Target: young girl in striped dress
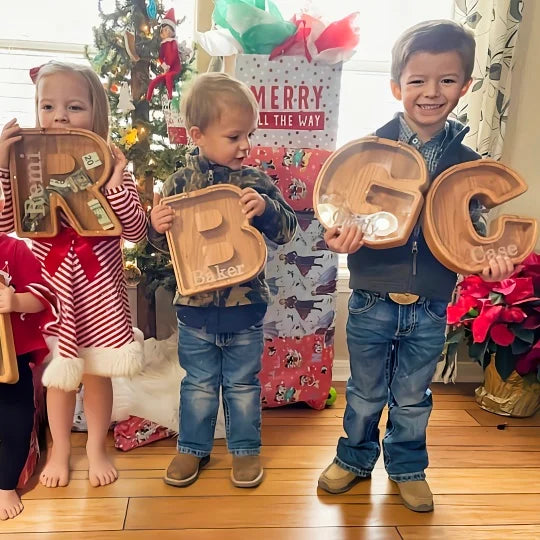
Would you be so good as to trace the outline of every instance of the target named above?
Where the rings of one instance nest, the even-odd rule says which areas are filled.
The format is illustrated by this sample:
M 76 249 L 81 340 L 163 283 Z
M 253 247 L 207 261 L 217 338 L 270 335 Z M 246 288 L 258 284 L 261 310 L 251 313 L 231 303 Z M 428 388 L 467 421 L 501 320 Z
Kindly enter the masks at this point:
M 92 486 L 107 485 L 117 479 L 117 471 L 106 454 L 106 437 L 110 423 L 112 404 L 111 376 L 133 376 L 142 369 L 143 359 L 142 337 L 132 326 L 123 269 L 120 237 L 91 238 L 79 236 L 63 217 L 60 233 L 55 238 L 38 238 L 33 241 L 33 251 L 41 264 L 43 278 L 52 288 L 61 302 L 60 322 L 47 330 L 51 359 L 44 373 L 43 382 L 47 389 L 47 409 L 53 444 L 47 463 L 40 477 L 41 483 L 48 487 L 66 486 L 69 480 L 70 436 L 75 404 L 75 393 L 80 383 L 85 384 L 84 405 L 88 428 L 87 452 L 89 467 L 89 480 Z M 108 106 L 106 93 L 98 77 L 89 67 L 55 62 L 51 62 L 33 71 L 36 93 L 37 126 L 45 128 L 79 128 L 91 130 L 107 140 L 108 134 Z M 134 242 L 144 239 L 147 222 L 132 175 L 124 169 L 127 162 L 121 151 L 113 146 L 114 170 L 102 191 L 122 225 L 122 238 Z M 14 226 L 11 188 L 9 181 L 9 147 L 20 138 L 18 122 L 14 119 L 6 124 L 0 137 L 0 174 L 6 197 L 6 208 L 0 219 L 0 231 L 9 232 Z

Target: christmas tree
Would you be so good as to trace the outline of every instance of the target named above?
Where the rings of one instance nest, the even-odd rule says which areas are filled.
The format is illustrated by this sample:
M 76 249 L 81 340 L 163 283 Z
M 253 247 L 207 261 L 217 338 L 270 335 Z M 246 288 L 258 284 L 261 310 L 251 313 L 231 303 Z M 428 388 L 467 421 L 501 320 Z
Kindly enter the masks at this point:
M 187 149 L 185 145 L 171 144 L 166 120 L 178 113 L 178 104 L 182 86 L 192 75 L 193 56 L 187 47 L 181 47 L 177 59 L 179 66 L 170 78 L 174 85 L 161 84 L 147 97 L 150 81 L 173 67 L 160 65 L 160 49 L 164 41 L 173 41 L 176 48 L 176 26 L 182 27 L 174 18 L 174 10 L 165 11 L 162 3 L 156 0 L 116 0 L 113 11 L 107 13 L 103 8 L 103 0 L 98 0 L 98 8 L 102 24 L 94 29 L 95 47 L 97 54 L 88 56 L 95 71 L 104 79 L 111 111 L 110 133 L 112 142 L 119 146 L 132 164 L 142 203 L 147 210 L 151 210 L 155 182 L 163 181 L 182 164 Z M 170 290 L 175 289 L 175 280 L 169 257 L 165 254 L 158 252 L 147 241 L 124 250 L 128 281 L 136 282 L 139 269 L 142 274 L 141 287 L 151 303 L 146 309 L 152 311 L 154 291 L 161 285 Z M 155 321 L 150 320 L 146 334 L 154 334 Z

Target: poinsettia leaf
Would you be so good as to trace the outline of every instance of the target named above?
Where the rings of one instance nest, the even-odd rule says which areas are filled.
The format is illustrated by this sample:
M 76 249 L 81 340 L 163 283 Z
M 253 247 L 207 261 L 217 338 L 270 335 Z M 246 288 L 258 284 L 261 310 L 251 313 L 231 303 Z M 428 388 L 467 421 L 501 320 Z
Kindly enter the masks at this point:
M 518 358 L 515 369 L 522 376 L 530 373 L 534 373 L 540 364 L 540 359 L 537 359 L 527 354 L 524 354 Z
M 502 379 L 506 380 L 510 374 L 515 370 L 516 359 L 512 353 L 511 347 L 499 347 L 497 352 L 495 355 L 495 366 L 497 371 Z
M 510 294 L 516 287 L 516 281 L 513 279 L 507 279 L 502 281 L 501 281 L 493 287 L 493 291 L 497 293 L 500 293 L 504 295 Z
M 504 298 L 502 294 L 492 291 L 489 295 L 491 302 L 494 305 L 502 304 L 504 302 Z
M 513 333 L 514 331 L 515 336 L 531 345 L 533 343 L 534 339 L 534 332 L 533 330 L 525 329 L 521 327 L 515 327 L 517 328 L 513 328 Z
M 532 306 L 535 306 L 540 305 L 540 298 L 535 296 L 530 297 L 526 298 L 516 301 L 512 305 L 516 306 L 518 305 L 522 306 L 525 304 Z
M 523 323 L 522 328 L 534 330 L 540 327 L 540 315 L 538 314 L 532 314 L 527 317 Z
M 491 355 L 487 354 L 479 361 L 477 360 L 478 362 L 484 370 L 488 367 L 491 362 Z
M 491 355 L 497 351 L 497 345 L 494 341 L 490 340 L 489 339 L 487 350 Z
M 512 352 L 516 357 L 525 353 L 531 348 L 531 344 L 516 337 L 516 338 L 512 344 L 511 343 Z
M 474 359 L 476 359 L 480 361 L 484 356 L 488 345 L 488 341 L 484 341 L 486 342 L 475 343 L 471 344 L 469 348 L 469 356 Z
M 471 326 L 474 340 L 476 342 L 484 342 L 488 334 L 490 328 L 497 320 L 504 307 L 502 306 L 493 306 L 488 303 L 484 303 L 480 314 L 473 322 Z
M 510 330 L 506 324 L 496 324 L 491 327 L 490 332 L 490 336 L 496 344 L 503 346 L 511 345 L 515 338 L 514 333 Z
M 479 312 L 477 309 L 473 308 L 471 308 L 468 313 L 471 317 L 475 317 L 478 316 Z
M 449 333 L 447 337 L 446 342 L 448 344 L 456 343 L 456 344 L 461 342 L 465 337 L 465 331 L 462 327 L 458 329 Z
M 507 304 L 512 305 L 519 301 L 530 298 L 534 295 L 533 280 L 529 277 L 524 278 L 515 278 L 514 280 L 516 285 L 513 291 L 508 294 L 505 294 L 505 300 Z

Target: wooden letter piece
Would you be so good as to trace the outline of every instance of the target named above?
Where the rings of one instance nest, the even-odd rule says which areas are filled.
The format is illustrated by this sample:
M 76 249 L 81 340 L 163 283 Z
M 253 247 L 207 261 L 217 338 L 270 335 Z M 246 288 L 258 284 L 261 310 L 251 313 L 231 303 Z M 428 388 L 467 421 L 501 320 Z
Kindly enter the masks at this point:
M 241 189 L 233 185 L 223 184 L 165 198 L 161 202 L 173 208 L 175 215 L 171 229 L 166 233 L 178 287 L 181 294 L 186 296 L 229 287 L 248 281 L 260 273 L 266 260 L 266 246 L 260 232 L 251 226 L 241 211 L 240 203 Z
M 506 215 L 500 216 L 491 224 L 489 237 L 480 237 L 474 229 L 469 213 L 469 203 L 472 198 L 480 200 L 488 209 L 493 208 L 520 195 L 527 190 L 527 185 L 516 172 L 496 161 L 485 159 L 460 164 L 448 169 L 435 179 L 426 197 L 423 231 L 429 247 L 438 260 L 449 269 L 464 275 L 480 272 L 489 264 L 489 260 L 498 255 L 507 255 L 515 265 L 519 263 L 534 250 L 537 236 L 537 223 L 535 219 Z
M 16 353 L 14 344 L 10 314 L 8 313 L 2 313 L 0 316 L 0 383 L 8 383 L 13 384 L 19 381 L 19 376 Z M 0 281 L 5 284 L 4 279 L 0 276 Z
M 80 129 L 21 129 L 22 139 L 12 146 L 10 157 L 10 168 L 14 202 L 15 228 L 18 236 L 28 238 L 51 237 L 58 235 L 60 225 L 58 211 L 62 209 L 71 225 L 81 236 L 117 236 L 121 234 L 121 225 L 100 189 L 109 178 L 112 171 L 112 157 L 106 142 L 93 132 Z
M 370 237 L 366 234 L 364 243 L 369 247 L 379 249 L 401 246 L 406 243 L 419 216 L 423 203 L 423 193 L 427 188 L 429 180 L 424 159 L 415 149 L 403 143 L 375 137 L 366 137 L 350 143 L 333 153 L 325 162 L 317 178 L 314 190 L 313 205 L 317 217 L 325 228 L 351 222 L 360 223 L 365 217 L 380 212 L 386 212 L 393 215 L 397 224 L 389 234 Z

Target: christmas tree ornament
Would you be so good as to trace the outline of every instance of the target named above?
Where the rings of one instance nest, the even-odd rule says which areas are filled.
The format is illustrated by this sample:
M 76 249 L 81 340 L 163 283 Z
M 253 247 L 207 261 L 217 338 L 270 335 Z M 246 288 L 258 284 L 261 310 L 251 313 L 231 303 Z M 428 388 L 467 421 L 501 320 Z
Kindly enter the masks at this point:
M 140 282 L 142 274 L 139 268 L 137 267 L 136 262 L 132 261 L 126 261 L 123 267 L 123 271 L 125 280 L 128 287 L 132 287 L 136 286 Z
M 179 99 L 176 97 L 169 101 L 165 96 L 162 99 L 162 108 L 167 128 L 167 132 L 169 137 L 169 141 L 173 144 L 177 144 L 186 145 L 188 142 L 187 130 L 186 130 L 184 121 L 179 110 Z
M 164 71 L 164 73 L 154 78 L 149 85 L 146 97 L 147 101 L 151 100 L 154 90 L 158 85 L 165 84 L 169 99 L 172 99 L 172 93 L 174 84 L 182 70 L 182 66 L 178 44 L 176 40 L 176 21 L 173 7 L 165 15 L 160 26 L 160 34 L 161 42 L 159 54 L 159 61 Z
M 138 132 L 136 128 L 128 127 L 124 128 L 120 128 L 119 132 L 121 136 L 119 140 L 119 144 L 127 150 L 129 150 L 132 146 L 138 142 Z
M 153 19 L 155 19 L 157 15 L 157 8 L 155 0 L 147 0 L 146 4 L 146 8 L 148 16 Z
M 135 37 L 132 31 L 126 30 L 124 33 L 124 43 L 126 51 L 129 56 L 133 62 L 137 62 L 140 60 L 140 56 L 137 54 L 135 42 Z
M 121 84 L 118 105 L 118 110 L 127 113 L 135 109 L 132 99 L 128 83 L 124 82 Z

